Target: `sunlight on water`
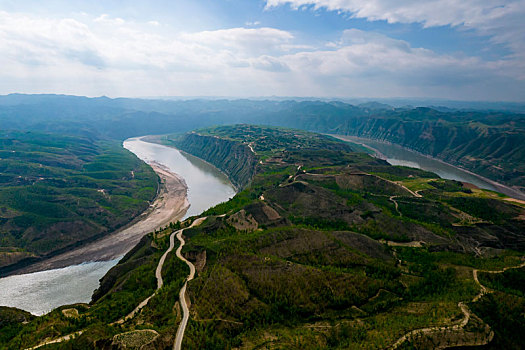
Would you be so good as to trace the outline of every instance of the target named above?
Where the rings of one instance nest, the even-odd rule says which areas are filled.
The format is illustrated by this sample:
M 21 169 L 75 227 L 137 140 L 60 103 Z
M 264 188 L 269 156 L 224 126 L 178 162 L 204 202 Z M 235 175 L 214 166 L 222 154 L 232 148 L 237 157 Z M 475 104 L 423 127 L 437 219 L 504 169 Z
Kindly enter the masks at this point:
M 419 164 L 415 162 L 404 160 L 397 159 L 393 158 L 386 158 L 387 162 L 395 166 L 403 166 L 415 168 L 421 168 Z
M 525 194 L 510 187 L 498 184 L 472 173 L 435 159 L 423 155 L 394 144 L 368 139 L 350 136 L 344 136 L 347 140 L 356 142 L 360 144 L 364 144 L 380 152 L 387 162 L 393 165 L 407 166 L 421 169 L 432 172 L 438 175 L 442 178 L 466 182 L 473 184 L 480 188 L 500 192 L 509 196 L 520 199 L 525 199 Z

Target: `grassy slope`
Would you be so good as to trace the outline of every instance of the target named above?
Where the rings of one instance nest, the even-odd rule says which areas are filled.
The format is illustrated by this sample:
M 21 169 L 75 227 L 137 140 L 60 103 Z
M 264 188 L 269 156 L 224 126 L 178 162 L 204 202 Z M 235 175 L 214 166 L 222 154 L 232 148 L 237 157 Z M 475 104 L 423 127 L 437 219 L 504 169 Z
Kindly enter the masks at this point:
M 0 267 L 8 265 L 26 257 L 35 257 L 44 256 L 76 243 L 111 231 L 125 224 L 148 207 L 148 202 L 154 198 L 158 186 L 156 174 L 145 164 L 128 151 L 122 148 L 119 142 L 94 140 L 87 138 L 29 132 L 9 132 L 5 131 L 0 134 Z
M 0 349 L 21 349 L 38 344 L 45 339 L 52 339 L 82 330 L 83 334 L 75 338 L 74 342 L 50 345 L 46 348 L 85 349 L 93 349 L 110 348 L 114 335 L 138 329 L 154 329 L 162 335 L 151 348 L 164 348 L 172 344 L 177 324 L 181 320 L 177 310 L 174 306 L 184 279 L 189 271 L 188 267 L 172 253 L 166 260 L 163 271 L 164 287 L 149 302 L 147 307 L 130 323 L 128 322 L 122 325 L 113 323 L 130 313 L 140 302 L 153 293 L 156 287 L 155 271 L 158 261 L 169 244 L 169 234 L 179 226 L 172 226 L 148 235 L 114 267 L 106 275 L 101 281 L 101 286 L 94 294 L 92 304 L 77 304 L 58 308 L 46 315 L 34 318 L 19 310 L 13 309 L 0 310 Z M 13 322 L 14 316 L 31 322 Z M 67 311 L 75 309 L 73 313 Z
M 423 327 L 447 325 L 464 317 L 456 303 L 471 300 L 479 290 L 472 277 L 472 268 L 487 270 L 516 265 L 525 248 L 519 241 L 523 237 L 521 221 L 515 219 L 524 209 L 481 192 L 472 192 L 455 182 L 442 180 L 430 173 L 419 170 L 392 166 L 364 154 L 352 153 L 352 147 L 329 138 L 296 131 L 237 126 L 200 132 L 250 143 L 262 161 L 250 186 L 226 203 L 221 204 L 205 213 L 209 218 L 200 226 L 183 232 L 188 239 L 183 253 L 202 267 L 188 288 L 192 304 L 192 314 L 183 345 L 188 349 L 257 348 L 385 348 L 407 331 Z M 164 272 L 165 285 L 137 317 L 121 326 L 107 324 L 125 315 L 154 288 L 154 267 L 167 244 L 167 235 L 179 226 L 173 226 L 149 236 L 106 276 L 91 308 L 79 305 L 80 319 L 65 318 L 59 310 L 25 325 L 7 344 L 14 348 L 36 344 L 50 328 L 55 337 L 83 329 L 84 333 L 74 341 L 61 346 L 92 348 L 111 344 L 113 335 L 138 329 L 153 329 L 162 334 L 152 346 L 160 347 L 171 346 L 180 315 L 178 292 L 188 268 L 170 253 Z M 496 330 L 495 344 L 519 345 L 519 335 L 497 329 L 505 315 L 497 312 L 499 305 L 507 305 L 512 312 L 507 319 L 522 334 L 525 326 L 515 305 L 523 305 L 523 297 L 513 292 L 524 277 L 506 274 L 490 286 L 503 289 L 495 301 L 485 298 L 470 306 Z M 426 242 L 424 247 L 387 246 L 377 239 Z M 476 324 L 468 324 L 473 335 L 482 336 Z M 403 184 L 422 195 L 419 199 L 398 184 Z M 508 246 L 515 247 L 522 252 L 503 249 Z M 473 254 L 482 251 L 484 257 Z
M 237 128 L 221 127 L 198 132 L 249 143 L 263 161 L 250 187 L 228 202 L 210 210 L 204 214 L 223 215 L 185 233 L 191 237 L 186 252 L 207 251 L 207 267 L 189 287 L 194 309 L 185 345 L 189 348 L 218 348 L 235 346 L 281 348 L 356 347 L 383 348 L 410 329 L 444 324 L 462 317 L 456 303 L 470 300 L 478 291 L 468 270 L 480 265 L 512 264 L 518 262 L 511 252 L 488 260 L 459 252 L 478 227 L 464 223 L 459 211 L 484 221 L 489 228 L 505 222 L 515 234 L 520 235 L 520 223 L 513 219 L 522 212 L 521 208 L 499 201 L 495 204 L 454 182 L 439 179 L 433 174 L 414 169 L 391 166 L 362 154 L 351 153 L 352 149 L 326 138 L 299 132 L 242 126 Z M 401 241 L 424 240 L 427 244 L 425 248 L 388 248 L 376 241 L 380 238 Z M 423 198 L 417 198 L 386 179 L 409 185 L 419 184 Z M 237 229 L 252 219 L 257 222 L 257 229 Z M 390 196 L 395 196 L 400 208 L 397 212 Z M 393 253 L 404 262 L 396 265 Z M 491 245 L 480 238 L 481 245 Z M 487 205 L 492 207 L 492 211 L 484 210 Z

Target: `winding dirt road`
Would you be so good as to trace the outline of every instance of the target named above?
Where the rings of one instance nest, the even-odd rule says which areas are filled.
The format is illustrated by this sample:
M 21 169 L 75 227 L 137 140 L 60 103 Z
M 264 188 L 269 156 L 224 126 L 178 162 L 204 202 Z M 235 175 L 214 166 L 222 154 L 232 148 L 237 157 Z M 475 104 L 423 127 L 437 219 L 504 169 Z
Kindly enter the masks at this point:
M 463 302 L 459 302 L 458 305 L 464 315 L 463 319 L 456 323 L 447 326 L 431 327 L 419 329 L 414 330 L 407 333 L 397 340 L 389 349 L 397 349 L 401 344 L 417 335 L 425 335 L 439 332 L 444 331 L 458 331 L 462 329 L 466 326 L 470 319 L 471 314 L 469 309 Z
M 472 314 L 470 310 L 463 302 L 459 302 L 458 305 L 464 315 L 463 319 L 460 321 L 450 325 L 437 327 L 431 327 L 413 330 L 400 337 L 389 349 L 395 349 L 397 348 L 406 341 L 418 335 L 427 335 L 444 331 L 458 331 L 463 329 L 468 323 Z M 513 269 L 525 267 L 525 262 L 517 266 L 507 267 L 500 270 L 483 270 L 473 269 L 473 278 L 480 288 L 480 292 L 472 300 L 472 302 L 477 302 L 482 296 L 491 292 L 490 290 L 479 282 L 478 276 L 478 272 L 481 272 L 493 274 L 497 274 L 502 273 L 510 269 Z M 485 345 L 491 341 L 494 335 L 494 334 L 491 330 L 486 342 L 480 340 L 476 346 Z
M 150 299 L 156 295 L 158 291 L 162 288 L 163 284 L 162 271 L 167 255 L 174 249 L 174 240 L 175 236 L 182 242 L 181 246 L 177 250 L 177 257 L 182 260 L 186 261 L 186 262 L 190 267 L 190 275 L 189 280 L 193 279 L 195 271 L 193 264 L 184 259 L 180 253 L 181 249 L 184 244 L 184 240 L 182 238 L 182 233 L 184 229 L 180 229 L 182 230 L 175 231 L 171 234 L 169 240 L 170 240 L 169 247 L 161 257 L 158 264 L 156 269 L 155 274 L 157 281 L 157 287 L 154 293 L 140 303 L 138 305 L 135 309 L 123 318 L 115 322 L 114 324 L 121 324 L 130 319 L 134 317 L 143 307 L 147 305 Z M 200 218 L 195 220 L 190 227 L 193 227 L 201 223 L 205 218 Z M 183 288 L 184 290 L 186 285 L 185 284 Z
M 143 307 L 147 305 L 150 299 L 155 296 L 158 291 L 162 288 L 163 284 L 162 273 L 162 269 L 167 256 L 174 248 L 174 238 L 177 233 L 183 231 L 181 230 L 174 232 L 170 235 L 170 243 L 168 248 L 159 260 L 159 262 L 156 269 L 155 274 L 157 281 L 157 287 L 154 293 L 144 300 L 131 312 L 123 318 L 115 322 L 115 324 L 121 324 L 130 319 L 134 317 Z
M 189 317 L 189 309 L 188 304 L 186 298 L 186 293 L 187 283 L 193 279 L 195 274 L 195 266 L 185 258 L 182 256 L 181 252 L 185 242 L 182 236 L 184 229 L 177 231 L 177 237 L 181 244 L 180 245 L 176 252 L 177 257 L 188 265 L 190 269 L 190 273 L 187 278 L 183 286 L 180 291 L 179 298 L 183 311 L 183 317 L 181 322 L 177 331 L 176 337 L 173 348 L 175 350 L 180 350 L 181 348 L 182 342 Z M 203 217 L 195 220 L 190 227 L 199 226 L 207 217 Z
M 391 196 L 390 195 L 389 200 L 394 203 L 395 207 L 395 208 L 397 212 L 400 216 L 401 217 L 403 216 L 401 212 L 399 210 L 398 202 L 394 199 L 398 197 L 399 196 L 397 196 L 393 195 L 395 196 Z
M 482 270 L 474 269 L 473 272 L 473 277 L 475 282 L 477 283 L 480 288 L 480 293 L 471 301 L 475 302 L 479 300 L 482 296 L 491 292 L 488 288 L 481 284 L 478 278 L 478 272 L 482 272 L 492 274 L 497 274 L 502 273 L 510 269 L 514 269 L 521 268 L 525 267 L 525 262 L 523 262 L 523 263 L 517 266 L 511 267 L 507 267 L 500 270 L 493 271 L 489 270 Z
M 162 269 L 167 256 L 174 248 L 174 239 L 176 236 L 181 243 L 176 252 L 177 257 L 188 265 L 190 269 L 190 273 L 187 278 L 185 283 L 180 292 L 180 299 L 183 310 L 183 318 L 179 327 L 174 345 L 174 349 L 180 349 L 186 326 L 189 319 L 189 308 L 186 299 L 186 292 L 187 282 L 193 280 L 195 273 L 195 266 L 181 255 L 181 250 L 185 243 L 184 239 L 182 237 L 183 229 L 174 232 L 170 236 L 170 243 L 168 248 L 159 260 L 155 273 L 157 281 L 157 287 L 154 293 L 144 300 L 131 312 L 123 318 L 111 324 L 121 324 L 135 316 L 143 307 L 147 305 L 149 301 L 163 286 Z M 29 350 L 36 349 L 49 344 L 59 343 L 71 340 L 74 337 L 82 334 L 84 330 L 58 338 L 45 341 L 32 348 L 26 349 Z M 207 217 L 202 217 L 195 220 L 189 227 L 190 228 L 200 225 Z
M 177 237 L 181 244 L 176 251 L 176 256 L 190 267 L 190 273 L 180 291 L 179 297 L 183 311 L 183 317 L 178 329 L 174 345 L 174 349 L 180 349 L 181 347 L 182 341 L 189 317 L 189 309 L 186 297 L 186 293 L 187 283 L 193 279 L 195 275 L 195 266 L 182 256 L 181 252 L 185 242 L 182 236 L 182 234 L 185 229 L 181 229 L 173 232 L 170 236 L 170 243 L 168 248 L 159 260 L 155 274 L 157 281 L 157 288 L 154 293 L 144 300 L 131 312 L 123 318 L 113 323 L 116 324 L 121 324 L 135 316 L 143 307 L 147 305 L 150 299 L 156 295 L 163 285 L 162 273 L 162 269 L 167 256 L 174 248 L 174 238 Z M 202 217 L 195 220 L 189 227 L 190 228 L 200 225 L 207 217 Z

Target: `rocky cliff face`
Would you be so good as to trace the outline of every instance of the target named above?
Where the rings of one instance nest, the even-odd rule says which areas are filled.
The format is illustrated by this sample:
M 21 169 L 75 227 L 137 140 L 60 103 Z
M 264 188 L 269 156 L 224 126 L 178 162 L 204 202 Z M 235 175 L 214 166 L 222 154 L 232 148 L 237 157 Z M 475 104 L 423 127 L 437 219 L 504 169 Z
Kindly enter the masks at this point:
M 496 181 L 525 190 L 525 133 L 520 126 L 500 121 L 495 124 L 468 121 L 468 117 L 463 116 L 458 120 L 444 120 L 441 115 L 429 116 L 431 112 L 439 113 L 432 110 L 417 116 L 405 115 L 333 117 L 317 115 L 311 118 L 299 117 L 292 122 L 288 120 L 289 126 L 321 132 L 356 136 L 391 142 L 464 168 Z M 244 187 L 252 176 L 257 162 L 248 146 L 236 144 L 232 141 L 191 133 L 178 140 L 177 147 L 206 160 L 215 165 L 233 179 L 235 186 Z M 233 154 L 228 153 L 234 148 Z
M 237 189 L 241 189 L 247 186 L 250 182 L 254 174 L 258 162 L 256 156 L 248 146 L 244 144 L 211 136 L 203 136 L 196 133 L 190 133 L 168 140 L 173 142 L 176 147 L 184 151 L 207 161 L 215 166 L 226 174 Z

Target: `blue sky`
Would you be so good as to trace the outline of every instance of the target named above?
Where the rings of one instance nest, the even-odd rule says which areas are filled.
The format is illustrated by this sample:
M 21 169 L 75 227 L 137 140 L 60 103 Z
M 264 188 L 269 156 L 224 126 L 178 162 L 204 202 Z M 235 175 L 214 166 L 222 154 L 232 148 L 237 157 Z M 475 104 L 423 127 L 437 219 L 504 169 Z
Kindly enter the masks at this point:
M 525 15 L 525 0 L 402 0 L 194 0 L 110 1 L 50 0 L 44 1 L 0 0 L 0 93 L 61 93 L 94 96 L 224 96 L 239 97 L 262 96 L 373 97 L 429 97 L 468 100 L 525 100 L 525 26 L 521 23 Z

